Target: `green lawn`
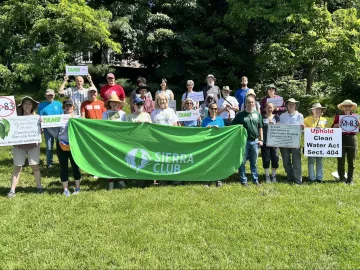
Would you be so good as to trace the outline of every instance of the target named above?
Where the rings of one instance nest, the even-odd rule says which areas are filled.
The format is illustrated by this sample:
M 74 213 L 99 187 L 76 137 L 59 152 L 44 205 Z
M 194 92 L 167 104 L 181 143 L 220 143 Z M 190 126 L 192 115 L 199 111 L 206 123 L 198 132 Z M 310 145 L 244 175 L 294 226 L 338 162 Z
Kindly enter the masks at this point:
M 106 180 L 96 180 L 85 174 L 81 194 L 67 198 L 61 194 L 62 190 L 58 174 L 58 166 L 50 173 L 44 168 L 45 153 L 42 147 L 43 183 L 47 191 L 44 195 L 36 195 L 35 184 L 29 167 L 24 168 L 16 198 L 10 200 L 5 197 L 9 189 L 12 166 L 11 147 L 1 147 L 0 152 L 0 269 L 39 268 L 57 269 L 94 268 L 149 268 L 153 269 L 176 268 L 236 268 L 291 269 L 320 268 L 352 269 L 360 267 L 360 164 L 356 165 L 355 186 L 348 186 L 334 181 L 330 174 L 336 170 L 336 159 L 325 159 L 325 184 L 295 186 L 285 183 L 267 184 L 257 187 L 250 185 L 249 189 L 240 186 L 236 175 L 227 180 L 222 188 L 206 188 L 199 184 L 179 186 L 152 187 L 144 189 L 136 188 L 133 181 L 127 181 L 129 189 L 106 191 Z M 303 158 L 303 173 L 307 175 L 306 158 Z M 280 179 L 285 171 L 279 170 Z M 263 169 L 260 169 L 263 180 Z

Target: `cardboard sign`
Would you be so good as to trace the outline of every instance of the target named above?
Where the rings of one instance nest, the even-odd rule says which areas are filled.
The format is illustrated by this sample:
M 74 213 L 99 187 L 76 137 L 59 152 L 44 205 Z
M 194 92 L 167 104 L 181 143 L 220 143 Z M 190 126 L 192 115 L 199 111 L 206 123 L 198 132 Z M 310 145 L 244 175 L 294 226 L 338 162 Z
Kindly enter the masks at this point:
M 299 125 L 292 125 L 276 124 L 272 124 L 268 126 L 267 139 L 267 146 L 276 147 L 295 148 L 299 148 L 300 146 L 301 132 L 301 126 Z
M 192 121 L 197 120 L 200 116 L 199 110 L 190 110 L 188 111 L 177 111 L 176 113 L 178 117 L 179 121 Z
M 172 108 L 176 113 L 176 100 L 169 100 L 169 108 Z
M 66 126 L 68 122 L 71 117 L 76 118 L 80 117 L 79 115 L 63 114 L 59 115 L 45 116 L 41 116 L 42 121 L 41 122 L 41 128 L 60 127 Z
M 81 75 L 88 75 L 88 66 L 66 66 L 66 75 L 70 76 Z
M 339 125 L 343 132 L 359 132 L 359 115 L 340 115 L 339 118 Z
M 37 143 L 41 143 L 41 134 L 39 122 L 39 115 L 32 115 L 30 116 L 17 116 L 5 118 L 2 118 L 0 122 L 0 146 L 19 145 L 24 144 Z
M 195 103 L 196 102 L 204 101 L 204 96 L 203 92 L 191 92 L 193 93 L 188 93 L 187 97 L 192 99 Z
M 342 157 L 342 130 L 339 128 L 305 128 L 304 133 L 304 155 L 311 157 Z
M 0 96 L 0 118 L 3 118 L 13 116 L 17 116 L 15 98 L 14 100 L 14 96 Z
M 267 103 L 271 103 L 275 106 L 278 107 L 282 107 L 284 103 L 283 104 L 283 99 L 282 97 L 278 97 L 276 98 L 267 98 Z

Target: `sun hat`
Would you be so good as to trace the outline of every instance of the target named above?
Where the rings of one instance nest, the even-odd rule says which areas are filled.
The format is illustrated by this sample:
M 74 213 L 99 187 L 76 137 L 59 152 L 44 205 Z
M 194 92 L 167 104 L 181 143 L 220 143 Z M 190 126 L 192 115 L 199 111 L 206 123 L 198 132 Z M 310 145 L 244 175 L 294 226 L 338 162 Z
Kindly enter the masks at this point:
M 353 111 L 357 108 L 357 104 L 348 99 L 346 100 L 345 100 L 341 103 L 336 106 L 341 110 L 343 110 L 343 106 L 349 105 L 352 106 L 351 110 Z
M 150 91 L 150 87 L 145 84 L 140 85 L 136 90 L 136 93 L 139 94 L 140 94 L 140 90 L 142 89 L 146 89 L 149 93 Z
M 313 106 L 309 109 L 307 110 L 310 112 L 315 109 L 322 109 L 322 112 L 325 112 L 326 111 L 326 107 L 324 107 L 318 102 L 311 105 Z
M 296 109 L 299 107 L 300 101 L 297 101 L 293 98 L 289 98 L 289 99 L 285 101 L 285 105 L 287 108 L 287 104 L 290 102 L 291 103 L 295 103 L 296 105 Z
M 256 95 L 254 91 L 254 89 L 249 89 L 246 95 L 246 97 L 249 95 L 254 95 L 256 98 Z
M 115 80 L 115 77 L 113 73 L 108 73 L 106 78 L 114 78 Z
M 272 84 L 267 85 L 266 87 L 266 91 L 268 91 L 268 89 L 273 88 L 274 88 L 276 93 L 277 89 L 275 85 L 275 84 L 272 83 Z
M 51 95 L 55 96 L 55 91 L 52 89 L 47 89 L 46 91 L 46 95 Z
M 229 86 L 223 86 L 222 90 L 232 91 Z
M 121 103 L 121 105 L 125 104 L 125 101 L 124 100 L 120 100 L 118 96 L 116 94 L 112 94 L 108 100 L 104 103 L 105 108 L 110 109 L 109 102 L 111 101 Z
M 39 102 L 34 100 L 34 99 L 29 96 L 24 96 L 21 100 L 20 104 L 17 105 L 19 106 L 17 107 L 22 108 L 22 104 L 23 106 L 24 101 L 29 100 L 32 102 L 33 106 L 32 110 L 35 111 L 37 108 L 39 104 Z
M 144 102 L 141 98 L 137 97 L 136 97 L 133 102 L 135 104 L 143 104 Z
M 215 75 L 209 74 L 208 74 L 205 79 L 205 83 L 206 82 L 208 78 L 213 78 L 215 80 L 217 79 L 213 76 Z

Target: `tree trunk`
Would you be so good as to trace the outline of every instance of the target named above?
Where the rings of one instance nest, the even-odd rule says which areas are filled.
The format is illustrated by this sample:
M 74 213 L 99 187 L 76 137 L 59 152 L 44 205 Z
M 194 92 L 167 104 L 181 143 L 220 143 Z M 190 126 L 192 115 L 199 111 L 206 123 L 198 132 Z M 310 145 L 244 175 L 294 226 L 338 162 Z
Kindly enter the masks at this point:
M 309 65 L 307 77 L 306 94 L 309 95 L 311 94 L 312 87 L 314 80 L 316 72 L 316 69 L 314 65 Z

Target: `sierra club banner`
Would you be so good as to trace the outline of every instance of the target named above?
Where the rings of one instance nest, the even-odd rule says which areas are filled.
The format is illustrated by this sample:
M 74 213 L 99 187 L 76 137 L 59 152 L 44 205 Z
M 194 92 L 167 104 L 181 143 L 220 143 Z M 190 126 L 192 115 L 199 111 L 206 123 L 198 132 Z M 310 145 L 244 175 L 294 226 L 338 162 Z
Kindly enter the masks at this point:
M 155 180 L 196 181 L 214 181 L 223 179 L 234 173 L 238 168 L 243 157 L 247 136 L 246 130 L 240 125 L 215 129 L 178 127 L 144 123 L 138 123 L 81 119 L 69 119 L 69 141 L 72 154 L 75 161 L 80 168 L 90 174 L 105 178 L 113 178 Z

